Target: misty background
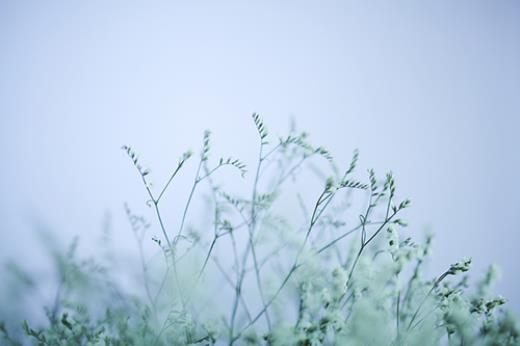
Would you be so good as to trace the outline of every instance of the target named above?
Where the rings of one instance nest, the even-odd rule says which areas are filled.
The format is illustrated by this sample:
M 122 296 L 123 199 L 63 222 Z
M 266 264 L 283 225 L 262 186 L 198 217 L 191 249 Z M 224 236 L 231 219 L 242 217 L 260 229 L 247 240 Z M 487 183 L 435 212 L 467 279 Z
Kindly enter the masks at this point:
M 360 174 L 373 167 L 380 176 L 391 169 L 396 178 L 400 198 L 410 197 L 414 205 L 406 215 L 410 225 L 405 234 L 419 241 L 427 228 L 436 234 L 433 257 L 429 265 L 433 276 L 465 255 L 474 257 L 473 276 L 479 276 L 491 262 L 500 265 L 504 275 L 495 292 L 510 299 L 509 306 L 520 313 L 518 263 L 520 188 L 517 181 L 520 165 L 518 129 L 520 105 L 520 5 L 514 1 L 266 1 L 262 2 L 88 1 L 2 1 L 0 5 L 0 261 L 13 259 L 30 268 L 45 267 L 45 255 L 34 229 L 44 225 L 66 243 L 79 234 L 82 246 L 94 253 L 103 228 L 109 223 L 121 253 L 136 251 L 123 207 L 124 201 L 154 219 L 145 204 L 146 194 L 135 170 L 119 147 L 124 144 L 132 145 L 153 173 L 153 181 L 162 186 L 184 150 L 198 150 L 205 129 L 212 131 L 214 157 L 233 155 L 254 166 L 258 139 L 249 114 L 259 111 L 273 134 L 285 135 L 292 118 L 300 129 L 310 132 L 310 142 L 327 147 L 345 168 L 355 147 L 360 149 Z M 178 207 L 185 199 L 195 162 L 191 162 L 184 177 L 168 192 L 169 222 L 177 222 Z M 191 219 L 204 212 L 201 208 L 191 211 Z M 246 186 L 249 177 L 237 186 Z

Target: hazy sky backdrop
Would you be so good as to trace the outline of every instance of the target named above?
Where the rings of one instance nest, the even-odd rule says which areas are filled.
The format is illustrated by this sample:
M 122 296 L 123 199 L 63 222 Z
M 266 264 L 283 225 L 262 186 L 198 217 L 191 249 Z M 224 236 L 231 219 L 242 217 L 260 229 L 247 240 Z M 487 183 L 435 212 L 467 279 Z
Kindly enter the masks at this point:
M 109 212 L 120 248 L 133 248 L 122 205 L 126 201 L 142 208 L 146 197 L 134 171 L 119 148 L 124 144 L 132 144 L 151 168 L 157 181 L 162 183 L 185 148 L 198 149 L 204 129 L 212 129 L 215 152 L 236 155 L 253 164 L 257 141 L 249 114 L 260 111 L 272 133 L 284 134 L 292 116 L 300 128 L 310 132 L 312 141 L 328 147 L 343 165 L 347 163 L 354 148 L 360 148 L 362 170 L 373 167 L 381 174 L 393 170 L 401 196 L 413 199 L 408 233 L 418 239 L 427 227 L 437 234 L 431 273 L 435 273 L 464 256 L 473 256 L 476 276 L 490 263 L 498 263 L 505 274 L 496 291 L 508 297 L 516 310 L 520 312 L 520 278 L 518 274 L 520 235 L 519 139 L 520 119 L 520 4 L 516 1 L 183 1 L 1 1 L 0 6 L 0 260 L 15 258 L 27 265 L 37 265 L 40 257 L 34 226 L 43 223 L 67 241 L 78 233 L 87 245 L 101 233 L 105 213 Z

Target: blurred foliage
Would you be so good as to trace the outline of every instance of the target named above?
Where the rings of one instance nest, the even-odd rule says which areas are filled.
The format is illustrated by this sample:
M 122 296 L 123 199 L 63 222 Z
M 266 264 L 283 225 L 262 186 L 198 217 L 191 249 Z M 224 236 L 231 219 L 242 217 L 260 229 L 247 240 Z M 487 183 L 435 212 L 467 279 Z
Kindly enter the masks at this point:
M 225 190 L 216 180 L 216 174 L 226 166 L 238 171 L 240 177 L 246 175 L 246 165 L 236 158 L 219 158 L 212 166 L 210 132 L 205 132 L 194 179 L 177 228 L 166 225 L 162 216 L 162 198 L 181 169 L 193 155 L 190 151 L 183 153 L 166 184 L 156 192 L 150 181 L 152 174 L 140 164 L 140 158 L 130 146 L 122 147 L 136 168 L 148 196 L 147 205 L 156 223 L 124 206 L 137 246 L 138 266 L 128 266 L 127 271 L 137 275 L 138 292 L 134 292 L 117 278 L 111 256 L 82 259 L 77 253 L 77 239 L 63 252 L 54 247 L 50 251 L 56 271 L 55 297 L 44 305 L 46 320 L 17 322 L 3 313 L 7 323 L 0 323 L 0 340 L 7 345 L 210 345 L 217 344 L 266 345 L 520 345 L 518 324 L 512 314 L 503 309 L 506 299 L 492 294 L 492 286 L 498 275 L 494 265 L 472 288 L 467 282 L 472 259 L 464 258 L 433 278 L 427 277 L 425 267 L 433 237 L 428 234 L 421 244 L 400 235 L 407 223 L 401 215 L 410 205 L 410 200 L 397 200 L 395 179 L 390 172 L 380 179 L 369 169 L 365 182 L 355 177 L 359 156 L 357 150 L 345 170 L 341 172 L 328 149 L 311 145 L 307 133 L 297 133 L 293 127 L 288 135 L 274 140 L 260 116 L 254 113 L 253 120 L 258 133 L 259 155 L 252 173 L 251 195 L 237 195 Z M 32 301 L 40 281 L 16 264 L 10 263 L 7 270 L 16 283 L 8 299 Z M 212 221 L 200 230 L 186 225 L 192 201 L 203 182 L 208 184 L 207 212 Z M 285 199 L 289 182 L 297 183 L 302 178 L 306 186 L 316 185 L 316 196 L 309 202 L 298 190 L 291 200 Z M 287 203 L 298 206 L 303 213 L 295 222 L 286 215 Z M 151 256 L 147 253 L 150 243 L 156 244 L 157 252 Z M 311 176 L 302 171 L 308 166 Z M 156 229 L 161 236 L 152 234 Z

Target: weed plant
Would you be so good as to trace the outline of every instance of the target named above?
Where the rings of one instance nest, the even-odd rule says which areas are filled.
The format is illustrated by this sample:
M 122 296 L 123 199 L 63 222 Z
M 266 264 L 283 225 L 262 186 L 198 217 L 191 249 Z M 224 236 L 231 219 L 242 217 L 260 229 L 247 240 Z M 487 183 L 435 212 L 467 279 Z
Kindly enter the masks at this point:
M 59 279 L 56 296 L 45 308 L 46 322 L 36 326 L 25 320 L 19 328 L 10 321 L 0 324 L 0 340 L 7 345 L 303 345 L 519 345 L 519 328 L 514 317 L 502 307 L 506 300 L 491 293 L 498 271 L 493 265 L 474 287 L 469 287 L 467 273 L 472 259 L 464 258 L 433 278 L 425 275 L 425 264 L 430 252 L 433 236 L 427 235 L 421 243 L 399 235 L 407 225 L 402 215 L 411 201 L 397 199 L 395 179 L 390 172 L 380 178 L 372 169 L 365 173 L 357 173 L 358 151 L 354 152 L 350 163 L 343 169 L 338 167 L 328 150 L 311 144 L 307 135 L 292 129 L 286 137 L 273 137 L 258 114 L 252 115 L 257 132 L 258 156 L 248 172 L 243 162 L 230 156 L 213 160 L 210 131 L 204 134 L 201 149 L 196 156 L 190 150 L 182 155 L 169 178 L 159 190 L 152 187 L 150 170 L 144 167 L 132 146 L 122 146 L 147 194 L 148 217 L 137 215 L 128 204 L 124 209 L 136 242 L 140 276 L 138 292 L 127 289 L 116 279 L 108 259 L 79 259 L 75 240 L 65 253 L 52 252 Z M 177 225 L 165 224 L 163 200 L 187 164 L 195 164 L 196 172 Z M 204 194 L 208 196 L 206 215 L 211 221 L 197 231 L 187 225 L 194 199 Z M 234 171 L 226 173 L 250 179 L 252 183 L 246 195 L 229 192 L 218 180 L 226 167 Z M 28 300 L 36 284 L 20 267 L 12 265 L 10 272 L 18 278 L 18 295 L 25 288 Z M 304 179 L 304 188 L 314 194 L 311 198 L 293 188 L 299 179 Z M 158 254 L 148 254 L 145 245 L 153 240 Z M 302 213 L 288 212 L 290 205 Z

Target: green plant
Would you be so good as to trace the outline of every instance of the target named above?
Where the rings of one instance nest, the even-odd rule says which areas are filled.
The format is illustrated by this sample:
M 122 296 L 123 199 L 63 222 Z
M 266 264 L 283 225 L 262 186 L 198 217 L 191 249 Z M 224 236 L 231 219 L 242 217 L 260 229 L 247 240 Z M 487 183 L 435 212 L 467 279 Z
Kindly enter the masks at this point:
M 253 120 L 258 134 L 258 156 L 252 170 L 252 182 L 248 197 L 229 192 L 217 182 L 217 174 L 226 166 L 235 169 L 240 176 L 246 176 L 246 165 L 235 158 L 211 159 L 210 132 L 205 133 L 196 165 L 196 172 L 177 227 L 173 229 L 164 222 L 162 201 L 176 177 L 194 156 L 191 152 L 184 152 L 164 186 L 155 192 L 150 183 L 150 171 L 143 167 L 135 151 L 129 146 L 122 147 L 136 168 L 148 197 L 147 203 L 157 222 L 151 222 L 124 206 L 137 244 L 140 263 L 142 294 L 133 294 L 121 288 L 113 277 L 109 263 L 99 263 L 93 260 L 79 261 L 75 255 L 75 241 L 65 255 L 55 255 L 60 282 L 55 301 L 47 311 L 48 322 L 40 328 L 31 327 L 27 321 L 23 323 L 23 337 L 11 335 L 3 323 L 0 327 L 4 343 L 16 345 L 30 339 L 37 345 L 193 345 L 197 344 L 340 345 L 435 345 L 440 344 L 469 345 L 519 345 L 518 326 L 512 315 L 500 308 L 506 301 L 491 294 L 491 287 L 496 277 L 496 269 L 492 266 L 474 290 L 469 289 L 465 273 L 470 269 L 471 259 L 460 260 L 434 279 L 425 278 L 423 269 L 433 239 L 429 234 L 421 245 L 399 235 L 406 223 L 401 214 L 410 206 L 410 200 L 398 200 L 393 174 L 389 173 L 380 180 L 371 169 L 363 180 L 355 177 L 359 154 L 356 150 L 345 170 L 340 170 L 328 150 L 311 144 L 306 133 L 297 133 L 294 129 L 274 142 L 260 116 L 253 113 Z M 186 227 L 193 200 L 204 184 L 207 188 L 212 220 L 199 231 Z M 314 196 L 309 203 L 305 193 L 291 192 L 290 182 L 299 179 L 317 182 L 306 193 Z M 150 240 L 157 244 L 161 260 L 148 261 L 143 244 Z M 150 236 L 150 231 L 156 224 L 162 236 Z M 289 206 L 299 206 L 302 213 L 298 216 Z

